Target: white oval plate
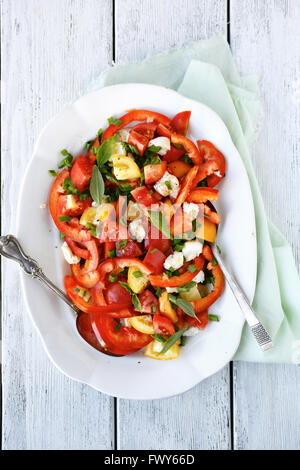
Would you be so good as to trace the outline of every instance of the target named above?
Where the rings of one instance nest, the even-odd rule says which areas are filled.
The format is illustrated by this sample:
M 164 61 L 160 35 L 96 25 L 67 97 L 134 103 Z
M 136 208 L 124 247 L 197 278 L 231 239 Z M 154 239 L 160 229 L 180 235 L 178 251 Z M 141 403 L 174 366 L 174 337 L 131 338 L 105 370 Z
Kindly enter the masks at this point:
M 54 283 L 63 288 L 64 275 L 70 271 L 62 256 L 58 231 L 52 222 L 48 209 L 41 209 L 40 204 L 47 203 L 50 186 L 53 181 L 47 169 L 56 169 L 57 163 L 61 158 L 60 151 L 65 148 L 76 156 L 81 152 L 86 141 L 94 138 L 99 128 L 107 126 L 107 117 L 121 115 L 128 109 L 136 108 L 153 110 L 172 116 L 182 110 L 191 110 L 190 135 L 199 139 L 211 140 L 224 154 L 227 161 L 226 177 L 219 186 L 221 195 L 218 207 L 222 222 L 218 234 L 218 243 L 228 264 L 233 270 L 250 301 L 254 296 L 256 277 L 256 235 L 253 202 L 247 175 L 239 155 L 222 120 L 207 106 L 188 99 L 169 89 L 145 84 L 126 84 L 108 87 L 86 95 L 66 108 L 48 123 L 39 137 L 25 176 L 19 202 L 17 219 L 18 223 L 17 235 L 22 242 L 27 253 L 39 262 L 44 271 Z M 74 316 L 70 309 L 45 288 L 22 272 L 22 286 L 28 309 L 50 358 L 61 371 L 73 379 L 86 383 L 100 391 L 116 397 L 135 399 L 156 399 L 170 396 L 184 392 L 218 371 L 230 361 L 237 349 L 240 341 L 244 319 L 228 286 L 221 297 L 209 311 L 220 316 L 220 323 L 211 322 L 205 330 L 195 337 L 189 338 L 178 359 L 171 361 L 157 361 L 147 358 L 140 352 L 126 357 L 116 358 L 99 353 L 82 340 L 76 329 Z

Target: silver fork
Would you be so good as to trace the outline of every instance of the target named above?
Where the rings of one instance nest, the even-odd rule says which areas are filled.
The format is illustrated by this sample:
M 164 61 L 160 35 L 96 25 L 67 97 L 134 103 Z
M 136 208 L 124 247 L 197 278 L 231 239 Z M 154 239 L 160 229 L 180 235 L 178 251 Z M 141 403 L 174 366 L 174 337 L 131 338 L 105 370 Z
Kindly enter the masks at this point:
M 236 300 L 240 307 L 251 330 L 258 344 L 263 351 L 273 348 L 273 344 L 272 340 L 270 336 L 262 324 L 258 319 L 254 311 L 250 305 L 244 293 L 231 273 L 227 269 L 221 256 L 214 247 L 213 250 L 214 256 L 219 264 L 223 272 L 228 284 L 234 295 Z

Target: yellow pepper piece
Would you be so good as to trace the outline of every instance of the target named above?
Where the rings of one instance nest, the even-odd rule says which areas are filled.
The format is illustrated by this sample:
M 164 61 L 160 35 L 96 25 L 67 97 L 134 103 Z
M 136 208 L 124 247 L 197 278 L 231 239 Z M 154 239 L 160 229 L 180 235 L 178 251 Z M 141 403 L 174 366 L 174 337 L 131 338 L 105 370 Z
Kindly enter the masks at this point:
M 143 291 L 148 284 L 148 278 L 144 275 L 135 267 L 130 267 L 128 271 L 128 283 L 129 287 L 133 290 L 133 292 L 137 294 Z
M 132 158 L 125 156 L 120 155 L 112 156 L 113 167 L 113 171 L 115 176 L 117 180 L 125 180 L 129 179 L 130 180 L 140 178 L 141 174 L 140 170 L 138 166 Z
M 159 300 L 159 306 L 160 312 L 164 314 L 166 316 L 174 323 L 178 321 L 178 317 L 169 300 L 167 291 L 165 291 L 160 295 Z
M 216 224 L 212 223 L 209 219 L 204 218 L 202 223 L 200 227 L 196 230 L 196 234 L 197 238 L 203 239 L 209 242 L 214 243 L 216 238 L 217 229 L 216 228 Z
M 145 350 L 144 355 L 150 358 L 158 360 L 170 360 L 175 359 L 179 357 L 179 353 L 180 347 L 179 348 L 180 341 L 179 339 L 174 345 L 173 345 L 164 353 L 163 354 L 159 354 L 159 353 L 162 349 L 164 347 L 164 343 L 160 342 L 161 341 L 154 340 L 146 346 Z
M 140 316 L 132 317 L 128 318 L 128 321 L 131 325 L 134 328 L 138 331 L 145 334 L 150 334 L 148 335 L 154 334 L 154 329 L 153 325 L 152 316 L 150 315 L 142 315 Z

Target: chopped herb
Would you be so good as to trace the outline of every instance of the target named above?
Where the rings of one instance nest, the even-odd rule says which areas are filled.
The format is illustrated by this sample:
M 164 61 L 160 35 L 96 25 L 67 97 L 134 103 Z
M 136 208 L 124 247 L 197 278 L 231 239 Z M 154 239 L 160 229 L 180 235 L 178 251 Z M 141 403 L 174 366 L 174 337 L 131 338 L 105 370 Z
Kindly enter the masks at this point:
M 143 274 L 139 271 L 135 271 L 133 274 L 133 275 L 135 278 L 139 278 L 143 277 Z
M 194 264 L 190 264 L 188 268 L 188 272 L 189 271 L 193 273 L 199 270 Z
M 182 161 L 191 165 L 193 165 L 193 161 L 187 156 L 189 155 L 185 155 L 180 158 L 181 161 L 182 159 Z
M 100 141 L 104 132 L 102 129 L 103 128 L 100 128 L 97 133 L 97 136 L 100 143 Z
M 65 236 L 64 234 L 60 232 L 60 234 L 59 235 L 61 240 L 62 240 L 66 237 Z
M 99 205 L 101 204 L 104 194 L 104 190 L 105 188 L 103 179 L 101 173 L 96 165 L 94 165 L 90 185 L 90 192 L 91 196 L 95 202 Z
M 77 293 L 81 292 L 80 291 L 80 289 L 78 288 L 74 288 L 74 291 Z
M 118 276 L 116 275 L 109 275 L 109 281 L 112 282 L 116 282 L 118 280 Z
M 84 191 L 79 194 L 79 200 L 86 200 L 89 196 L 90 198 L 90 193 L 87 189 L 87 191 Z
M 48 170 L 48 172 L 51 176 L 55 177 L 59 174 L 54 170 Z
M 172 143 L 173 146 L 178 149 L 183 149 L 183 146 L 180 144 L 178 144 Z
M 134 306 L 138 309 L 138 311 L 142 312 L 142 309 L 140 301 L 137 295 L 138 294 L 132 294 L 132 302 Z
M 106 178 L 110 181 L 117 185 L 123 193 L 124 192 L 129 192 L 133 189 L 131 185 L 127 183 L 122 183 L 114 178 L 114 177 L 110 175 L 106 175 Z
M 176 251 L 182 251 L 183 247 L 185 243 L 185 240 L 181 239 L 174 239 L 172 243 L 173 247 L 173 250 Z
M 84 290 L 82 296 L 85 297 L 86 293 L 86 289 L 85 292 Z
M 112 250 L 108 250 L 108 252 L 107 252 L 109 257 L 112 258 L 116 256 L 116 250 L 114 249 Z
M 88 222 L 86 224 L 86 228 L 89 230 L 91 230 L 91 233 L 93 237 L 97 238 L 97 235 L 96 228 L 92 223 Z
M 161 288 L 157 288 L 155 293 L 158 298 L 161 296 L 162 290 Z
M 165 181 L 165 184 L 169 190 L 172 190 L 172 186 L 170 182 L 169 181 Z
M 178 292 L 187 292 L 197 284 L 196 282 L 192 281 L 187 284 L 183 286 L 179 287 L 178 288 Z
M 152 310 L 154 313 L 158 310 L 157 309 L 156 305 L 154 305 L 152 306 Z
M 219 316 L 211 314 L 209 314 L 208 317 L 210 321 L 220 322 L 218 321 L 220 321 Z
M 187 329 L 188 328 L 181 330 L 180 330 L 173 335 L 169 337 L 169 339 L 165 342 L 163 347 L 161 351 L 157 354 L 163 354 L 167 352 L 170 348 L 172 346 L 180 339 Z
M 131 144 L 125 143 L 127 142 L 122 142 L 122 145 L 124 149 L 128 152 L 130 152 L 136 155 L 140 156 L 138 149 L 133 145 Z
M 213 261 L 212 262 L 213 266 L 219 265 L 218 264 L 218 262 L 215 257 L 213 257 Z
M 180 346 L 185 346 L 186 342 L 186 338 L 187 337 L 183 336 L 182 335 L 181 340 Z
M 64 180 L 62 186 L 64 190 L 67 194 L 72 194 L 79 195 L 80 193 L 80 192 L 71 182 L 71 178 L 69 177 L 65 179 Z
M 197 187 L 208 187 L 207 180 L 207 178 L 204 179 L 197 184 Z
M 72 167 L 73 156 L 65 149 L 64 148 L 61 152 L 62 155 L 66 157 L 65 158 L 59 162 L 58 167 L 60 169 L 66 166 L 70 168 Z
M 123 240 L 122 240 L 118 243 L 117 248 L 119 250 L 123 248 L 127 245 L 127 239 Z
M 151 334 L 152 338 L 162 343 L 165 343 L 166 341 L 166 339 L 162 336 L 159 334 L 152 334 L 152 336 Z
M 58 217 L 59 222 L 69 222 L 72 218 L 72 217 L 67 215 L 63 215 Z
M 115 327 L 115 330 L 118 331 L 121 327 L 122 325 L 120 321 L 118 321 Z
M 216 246 L 218 251 L 221 256 L 221 252 L 222 253 L 220 248 L 217 244 Z
M 124 122 L 122 121 L 121 120 L 116 118 L 111 117 L 107 119 L 109 125 L 112 125 L 110 124 L 117 126 L 121 125 Z
M 155 248 L 149 252 L 152 254 L 155 253 L 157 250 L 157 248 Z
M 90 140 L 86 142 L 84 146 L 85 149 L 89 151 L 91 148 L 93 144 L 93 140 Z

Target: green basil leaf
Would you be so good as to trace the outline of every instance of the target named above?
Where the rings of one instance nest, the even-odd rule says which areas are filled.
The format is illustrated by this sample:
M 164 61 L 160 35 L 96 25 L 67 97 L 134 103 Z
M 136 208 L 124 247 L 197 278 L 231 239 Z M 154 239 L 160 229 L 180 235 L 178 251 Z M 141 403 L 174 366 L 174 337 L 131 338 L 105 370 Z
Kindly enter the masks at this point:
M 54 170 L 48 170 L 48 172 L 51 176 L 56 177 L 57 177 L 58 173 Z
M 125 282 L 121 281 L 118 282 L 128 291 L 128 292 L 132 294 L 133 292 L 129 285 Z
M 127 239 L 123 240 L 122 240 L 118 243 L 117 248 L 117 249 L 121 250 L 120 249 L 124 248 L 127 244 Z
M 170 348 L 172 346 L 177 342 L 179 338 L 181 338 L 183 334 L 187 331 L 187 328 L 180 330 L 173 335 L 169 337 L 169 339 L 165 342 L 163 347 L 162 350 L 158 353 L 159 355 L 162 354 L 166 353 Z
M 62 155 L 66 157 L 65 158 L 59 162 L 58 167 L 60 169 L 66 166 L 70 168 L 71 167 L 72 167 L 73 156 L 65 149 L 64 148 L 61 152 Z
M 116 275 L 109 275 L 109 281 L 112 282 L 116 282 L 118 280 L 118 276 Z
M 115 118 L 111 117 L 107 119 L 109 125 L 112 125 L 110 124 L 117 126 L 121 125 L 123 122 L 123 121 L 117 118 Z
M 104 190 L 105 188 L 103 179 L 101 173 L 97 167 L 98 166 L 94 165 L 90 184 L 90 193 L 93 200 L 99 205 L 101 204 L 104 194 Z
M 99 167 L 107 162 L 111 156 L 113 147 L 117 142 L 118 138 L 117 135 L 115 135 L 106 140 L 97 148 L 96 153 L 97 163 Z
M 72 217 L 67 215 L 63 215 L 58 217 L 59 222 L 69 222 L 72 218 Z
M 193 307 L 191 303 L 183 299 L 172 294 L 169 294 L 168 297 L 170 301 L 171 302 L 176 305 L 180 307 L 187 315 L 196 319 L 199 321 L 196 315 Z
M 90 140 L 86 142 L 84 146 L 85 149 L 89 151 L 91 148 L 93 144 L 93 140 Z
M 209 314 L 208 317 L 210 321 L 220 322 L 218 321 L 220 321 L 219 316 L 211 314 Z
M 152 336 L 151 334 L 152 338 L 162 343 L 165 343 L 166 341 L 166 339 L 162 336 L 159 334 L 152 334 Z
M 134 272 L 133 275 L 135 278 L 139 278 L 143 277 L 143 274 L 138 270 Z
M 142 309 L 140 301 L 137 295 L 138 294 L 132 294 L 132 302 L 134 306 L 138 309 L 138 311 L 142 312 Z
M 190 264 L 192 265 L 189 265 L 188 270 L 189 271 L 193 273 L 199 270 L 194 264 Z
M 114 248 L 113 250 L 109 250 L 108 252 L 108 256 L 111 258 L 115 257 L 116 255 L 116 251 Z

